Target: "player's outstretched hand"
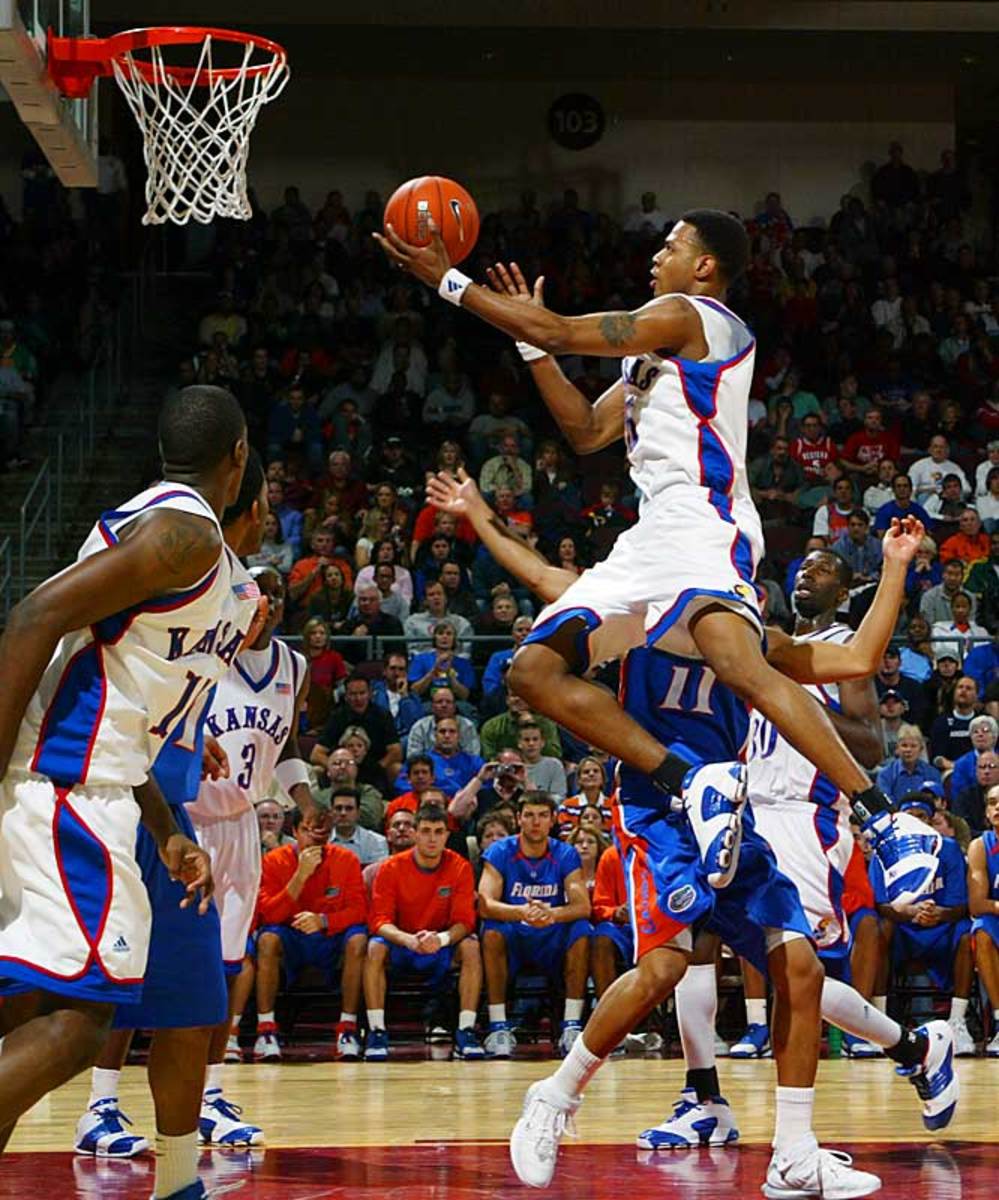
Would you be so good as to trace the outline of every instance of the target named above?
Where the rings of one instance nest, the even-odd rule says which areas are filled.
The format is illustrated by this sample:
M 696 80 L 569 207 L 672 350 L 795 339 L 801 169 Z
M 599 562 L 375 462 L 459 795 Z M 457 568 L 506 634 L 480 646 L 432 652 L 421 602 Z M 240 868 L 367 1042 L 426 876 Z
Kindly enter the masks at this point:
M 905 517 L 900 520 L 894 517 L 885 533 L 882 542 L 883 559 L 890 561 L 895 560 L 905 565 L 912 561 L 920 544 L 925 536 L 925 528 L 920 520 L 914 517 Z
M 474 479 L 468 475 L 463 466 L 457 469 L 457 478 L 445 470 L 428 476 L 425 489 L 427 498 L 433 507 L 462 516 L 469 515 L 472 509 L 485 503 Z
M 210 858 L 207 852 L 194 841 L 182 834 L 177 833 L 171 835 L 160 849 L 160 856 L 171 878 L 185 885 L 185 895 L 179 904 L 182 909 L 197 901 L 199 891 L 201 896 L 198 906 L 199 916 L 207 913 L 214 888 Z
M 407 271 L 428 285 L 436 289 L 451 265 L 448 254 L 436 225 L 431 219 L 428 223 L 431 235 L 431 242 L 426 247 L 418 247 L 405 242 L 398 235 L 391 224 L 387 224 L 384 235 L 377 232 L 372 234 L 390 260 L 398 267 Z
M 216 780 L 229 778 L 229 764 L 227 754 L 218 741 L 213 736 L 206 734 L 204 742 L 202 770 L 202 779 Z
M 539 276 L 532 287 L 528 285 L 519 265 L 514 261 L 508 265 L 498 262 L 492 267 L 487 268 L 487 277 L 493 291 L 525 303 L 531 303 L 538 307 L 545 307 L 543 298 L 544 276 Z

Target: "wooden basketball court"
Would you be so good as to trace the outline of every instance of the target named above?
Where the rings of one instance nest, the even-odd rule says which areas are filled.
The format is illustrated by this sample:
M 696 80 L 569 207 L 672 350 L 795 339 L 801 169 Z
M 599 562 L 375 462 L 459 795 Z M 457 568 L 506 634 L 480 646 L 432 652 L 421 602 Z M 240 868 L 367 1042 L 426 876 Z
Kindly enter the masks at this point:
M 324 1200 L 335 1197 L 390 1197 L 405 1200 L 527 1196 L 509 1167 L 505 1143 L 527 1085 L 552 1069 L 547 1061 L 472 1063 L 429 1061 L 376 1064 L 311 1063 L 227 1067 L 226 1091 L 268 1133 L 267 1151 L 205 1151 L 200 1166 L 207 1186 L 238 1187 L 239 1200 Z M 629 1200 L 758 1195 L 769 1155 L 774 1069 L 772 1061 L 720 1062 L 723 1089 L 736 1114 L 742 1137 L 738 1148 L 655 1155 L 634 1148 L 634 1134 L 663 1117 L 682 1082 L 682 1063 L 675 1059 L 625 1059 L 612 1061 L 593 1083 L 577 1119 L 578 1139 L 566 1141 L 556 1181 L 548 1194 L 559 1200 L 629 1196 Z M 815 1129 L 823 1143 L 852 1151 L 860 1165 L 881 1175 L 885 1200 L 992 1200 L 999 1184 L 999 1062 L 961 1060 L 962 1102 L 945 1140 L 924 1132 L 914 1091 L 886 1061 L 860 1062 L 841 1060 L 821 1063 Z M 70 1153 L 75 1123 L 87 1100 L 87 1076 L 81 1077 L 44 1100 L 23 1119 L 0 1166 L 0 1197 L 91 1197 L 109 1200 L 147 1200 L 152 1191 L 153 1159 L 148 1156 L 127 1162 L 81 1158 Z M 127 1067 L 122 1076 L 122 1105 L 139 1131 L 152 1137 L 153 1120 L 143 1067 Z

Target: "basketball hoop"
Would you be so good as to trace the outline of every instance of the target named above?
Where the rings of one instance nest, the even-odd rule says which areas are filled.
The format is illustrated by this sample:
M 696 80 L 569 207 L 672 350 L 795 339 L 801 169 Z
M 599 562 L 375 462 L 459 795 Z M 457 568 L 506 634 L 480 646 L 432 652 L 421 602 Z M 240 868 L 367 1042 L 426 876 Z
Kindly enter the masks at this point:
M 279 95 L 290 78 L 286 52 L 278 43 L 252 34 L 201 27 L 167 27 L 131 30 L 105 39 L 55 37 L 48 33 L 48 67 L 54 83 L 64 95 L 75 99 L 88 94 L 96 77 L 113 75 L 141 130 L 148 176 L 145 191 L 147 210 L 141 221 L 146 225 L 185 224 L 191 219 L 206 225 L 218 216 L 246 220 L 253 216 L 245 185 L 250 136 L 261 108 Z M 187 63 L 166 62 L 166 56 L 179 47 L 189 47 Z

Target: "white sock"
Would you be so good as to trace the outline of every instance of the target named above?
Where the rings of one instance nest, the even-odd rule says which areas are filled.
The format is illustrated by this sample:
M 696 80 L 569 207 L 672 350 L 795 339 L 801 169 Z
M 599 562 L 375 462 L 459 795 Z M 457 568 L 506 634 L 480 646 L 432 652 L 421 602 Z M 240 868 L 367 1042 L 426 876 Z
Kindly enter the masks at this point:
M 268 1012 L 262 1012 L 258 1013 L 258 1024 L 276 1024 L 275 1014 L 273 1010 Z
M 579 1099 L 589 1081 L 605 1060 L 597 1057 L 590 1052 L 585 1045 L 583 1036 L 579 1036 L 573 1044 L 568 1054 L 550 1080 L 557 1089 L 567 1098 L 574 1101 Z
M 767 1025 L 767 1020 L 766 999 L 751 999 L 747 998 L 745 1001 L 747 1024 L 756 1025 Z
M 776 1118 L 773 1148 L 778 1151 L 788 1148 L 811 1132 L 814 1101 L 814 1088 L 803 1088 L 783 1087 L 778 1085 L 776 1089 Z
M 999 1008 L 993 1009 L 993 1027 L 995 1030 L 999 1030 Z M 0 1039 L 0 1051 L 2 1051 L 2 1039 Z
M 222 1082 L 223 1068 L 223 1063 L 209 1063 L 206 1069 L 204 1091 L 207 1092 L 216 1090 L 221 1092 L 223 1086 Z
M 341 1011 L 340 1018 L 340 1022 L 344 1024 L 350 1024 L 357 1025 L 357 1014 L 349 1012 Z
M 459 1012 L 458 1025 L 458 1029 L 473 1029 L 475 1024 L 476 1014 L 476 1010 L 462 1010 Z
M 88 1107 L 92 1106 L 100 1100 L 110 1098 L 117 1098 L 119 1088 L 120 1070 L 112 1069 L 106 1069 L 94 1067 L 92 1071 L 91 1089 Z
M 506 1007 L 504 1002 L 500 1004 L 488 1004 L 488 1016 L 490 1024 L 504 1023 L 506 1020 Z
M 821 999 L 821 1011 L 825 1020 L 851 1034 L 881 1047 L 891 1047 L 897 1044 L 903 1033 L 901 1026 L 876 1008 L 853 988 L 842 982 L 827 977 L 824 982 Z
M 882 1013 L 886 1013 L 887 1009 L 887 995 L 877 995 L 872 998 L 872 1003 L 875 1008 Z
M 367 1010 L 368 1024 L 370 1030 L 385 1030 L 385 1020 L 384 1009 L 369 1009 Z
M 585 1001 L 584 999 L 574 999 L 566 998 L 564 1006 L 564 1015 L 563 1019 L 566 1021 L 580 1021 L 582 1018 Z
M 961 998 L 954 996 L 951 1001 L 949 1020 L 953 1022 L 965 1022 L 967 1008 L 970 1001 L 966 998 Z
M 156 1160 L 154 1197 L 158 1200 L 173 1195 L 197 1181 L 198 1135 L 197 1130 L 174 1138 L 157 1133 L 155 1141 Z
M 712 1069 L 716 1063 L 714 1050 L 715 1038 L 715 1023 L 717 1012 L 717 993 L 715 967 L 713 963 L 690 966 L 675 989 L 675 1004 L 685 1061 L 688 1069 Z
M 242 1018 L 242 1013 L 238 1013 L 233 1015 L 233 1016 L 230 1028 L 230 1036 L 238 1037 Z

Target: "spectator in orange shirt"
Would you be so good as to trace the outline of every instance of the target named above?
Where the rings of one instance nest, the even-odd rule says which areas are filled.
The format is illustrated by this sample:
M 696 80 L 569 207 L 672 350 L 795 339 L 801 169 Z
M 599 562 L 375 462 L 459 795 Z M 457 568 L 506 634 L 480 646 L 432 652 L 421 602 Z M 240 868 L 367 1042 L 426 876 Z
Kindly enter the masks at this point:
M 616 846 L 611 846 L 601 857 L 598 864 L 592 902 L 593 934 L 591 940 L 591 972 L 598 999 L 615 979 L 622 968 L 628 970 L 634 962 L 634 943 L 628 908 L 626 884 L 623 866 Z
M 289 601 L 305 609 L 309 600 L 319 592 L 323 584 L 323 572 L 330 563 L 339 567 L 347 593 L 353 590 L 353 570 L 350 563 L 334 554 L 335 540 L 332 532 L 319 527 L 312 533 L 310 542 L 312 554 L 296 560 L 288 576 Z
M 941 564 L 956 558 L 969 567 L 975 563 L 988 560 L 991 552 L 990 536 L 982 528 L 981 520 L 975 508 L 969 505 L 961 513 L 958 520 L 958 531 L 944 540 L 939 551 L 939 557 Z
M 474 936 L 476 913 L 472 871 L 469 862 L 446 848 L 448 825 L 444 807 L 425 805 L 417 813 L 415 846 L 384 861 L 376 876 L 369 924 L 372 932 L 364 972 L 364 990 L 369 1026 L 365 1061 L 384 1061 L 388 1056 L 388 1038 L 384 1015 L 388 972 L 417 973 L 439 991 L 455 959 L 460 966 L 459 983 L 460 1013 L 454 1044 L 455 1058 L 480 1059 L 484 1056 L 474 1026 L 482 984 L 482 960 L 478 941 Z
M 336 1052 L 339 1058 L 359 1058 L 360 1045 L 357 1033 L 357 1016 L 367 938 L 367 906 L 359 860 L 352 852 L 328 843 L 332 825 L 330 811 L 319 806 L 304 816 L 299 809 L 294 813 L 295 844 L 274 849 L 264 856 L 257 906 L 257 1004 L 259 1019 L 255 1058 L 267 1061 L 280 1059 L 274 1009 L 282 966 L 289 986 L 304 967 L 316 967 L 331 977 L 337 963 L 341 963 L 341 1016 L 336 1028 Z

